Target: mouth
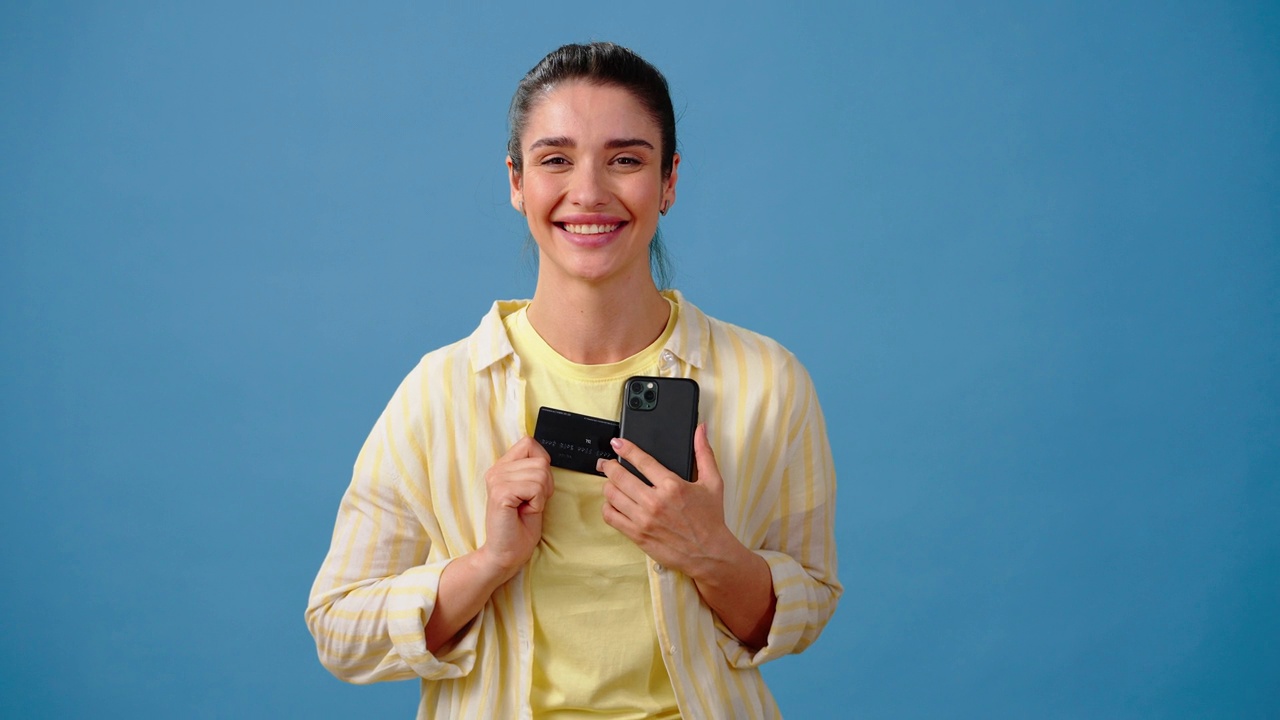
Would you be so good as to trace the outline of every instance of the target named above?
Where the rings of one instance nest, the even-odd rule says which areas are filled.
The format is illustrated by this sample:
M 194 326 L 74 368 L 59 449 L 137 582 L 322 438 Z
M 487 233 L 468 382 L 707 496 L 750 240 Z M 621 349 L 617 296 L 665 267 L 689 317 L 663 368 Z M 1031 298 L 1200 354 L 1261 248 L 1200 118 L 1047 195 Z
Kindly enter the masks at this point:
M 625 223 L 617 222 L 618 223 L 600 224 L 556 223 L 556 224 L 567 232 L 572 234 L 588 236 L 593 235 L 600 235 L 610 233 L 621 227 Z

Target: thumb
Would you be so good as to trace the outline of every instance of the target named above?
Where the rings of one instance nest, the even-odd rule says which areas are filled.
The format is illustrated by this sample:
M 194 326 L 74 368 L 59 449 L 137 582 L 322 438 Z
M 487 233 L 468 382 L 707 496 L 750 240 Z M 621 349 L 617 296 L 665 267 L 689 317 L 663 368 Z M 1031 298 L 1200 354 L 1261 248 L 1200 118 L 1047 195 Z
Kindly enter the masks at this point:
M 513 445 L 497 462 L 502 463 L 528 458 L 543 458 L 550 462 L 550 456 L 540 442 L 529 436 L 524 436 Z
M 532 458 L 540 458 L 550 463 L 551 456 L 544 446 L 538 440 L 528 437 L 529 447 L 527 457 Z
M 723 482 L 714 453 L 707 438 L 708 433 L 706 423 L 701 423 L 696 429 L 694 439 L 695 460 L 697 468 L 697 479 L 699 483 L 703 483 L 712 489 L 719 490 L 723 488 Z

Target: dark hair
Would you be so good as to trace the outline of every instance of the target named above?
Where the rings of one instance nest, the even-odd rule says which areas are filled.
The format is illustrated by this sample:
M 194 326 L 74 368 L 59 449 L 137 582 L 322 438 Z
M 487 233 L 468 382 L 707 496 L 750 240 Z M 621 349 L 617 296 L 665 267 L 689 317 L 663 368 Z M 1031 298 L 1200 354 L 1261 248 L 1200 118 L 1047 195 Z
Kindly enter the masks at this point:
M 648 112 L 660 129 L 662 178 L 667 179 L 673 170 L 676 147 L 675 115 L 667 81 L 659 70 L 631 50 L 608 41 L 586 44 L 571 44 L 562 46 L 546 56 L 525 75 L 518 85 L 510 105 L 508 116 L 509 133 L 508 150 L 515 172 L 523 172 L 523 157 L 521 139 L 530 111 L 544 94 L 563 82 L 578 80 L 596 84 L 615 86 L 630 92 Z M 657 232 L 650 245 L 651 270 L 659 287 L 667 287 L 671 269 L 661 238 L 661 233 Z

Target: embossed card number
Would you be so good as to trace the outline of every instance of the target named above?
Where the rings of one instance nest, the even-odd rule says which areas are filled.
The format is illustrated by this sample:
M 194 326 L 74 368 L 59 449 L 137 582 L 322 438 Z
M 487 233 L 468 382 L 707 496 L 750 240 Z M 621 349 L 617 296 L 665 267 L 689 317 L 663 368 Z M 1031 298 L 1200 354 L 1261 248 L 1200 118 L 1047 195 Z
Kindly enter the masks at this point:
M 608 442 L 619 435 L 619 423 L 544 406 L 540 408 L 534 434 L 534 438 L 548 451 L 553 466 L 565 469 L 602 476 L 595 468 L 598 458 L 616 459 L 617 455 Z

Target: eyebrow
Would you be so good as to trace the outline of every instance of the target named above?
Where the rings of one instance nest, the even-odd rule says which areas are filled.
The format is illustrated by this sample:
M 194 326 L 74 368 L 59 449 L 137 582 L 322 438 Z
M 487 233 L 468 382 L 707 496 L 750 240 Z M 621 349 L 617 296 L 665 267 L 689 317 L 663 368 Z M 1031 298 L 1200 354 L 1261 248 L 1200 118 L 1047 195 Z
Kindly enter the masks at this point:
M 653 144 L 641 138 L 621 138 L 607 141 L 604 146 L 608 149 L 616 149 L 634 147 L 641 147 L 655 150 Z M 576 143 L 571 139 L 565 136 L 542 138 L 536 141 L 529 147 L 529 151 L 542 147 L 556 147 L 571 148 L 576 147 Z

